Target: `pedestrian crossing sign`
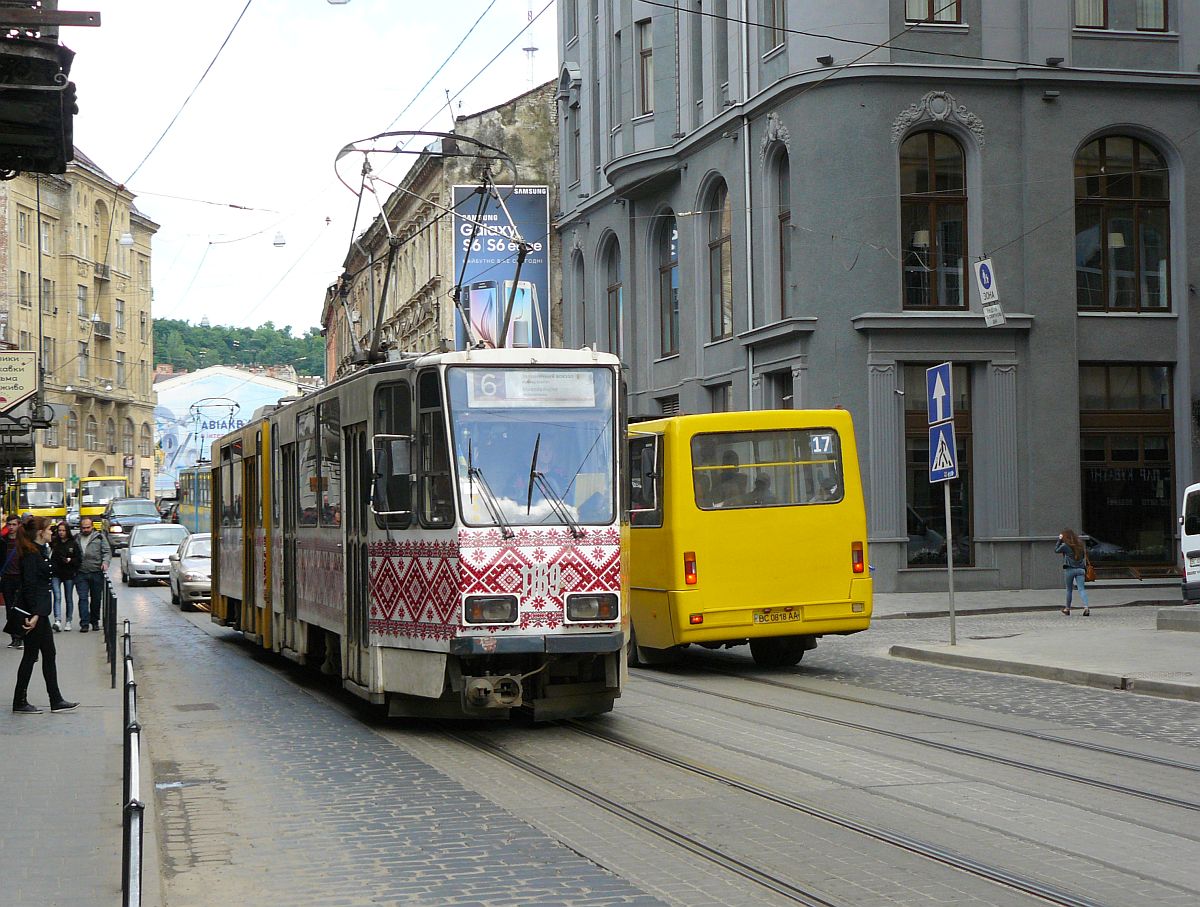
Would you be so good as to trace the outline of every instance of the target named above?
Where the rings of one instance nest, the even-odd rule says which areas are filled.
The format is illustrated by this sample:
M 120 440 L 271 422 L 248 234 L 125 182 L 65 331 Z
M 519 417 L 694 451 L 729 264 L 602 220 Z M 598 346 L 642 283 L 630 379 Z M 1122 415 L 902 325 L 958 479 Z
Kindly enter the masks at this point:
M 957 453 L 953 421 L 929 426 L 929 483 L 937 483 L 957 478 Z

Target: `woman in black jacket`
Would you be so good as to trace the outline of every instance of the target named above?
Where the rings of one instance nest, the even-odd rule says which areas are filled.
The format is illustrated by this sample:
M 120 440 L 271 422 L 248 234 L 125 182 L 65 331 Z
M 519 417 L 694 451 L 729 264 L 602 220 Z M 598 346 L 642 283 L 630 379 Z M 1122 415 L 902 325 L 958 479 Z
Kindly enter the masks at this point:
M 50 536 L 47 519 L 35 516 L 21 527 L 18 535 L 21 557 L 21 610 L 29 614 L 24 619 L 26 634 L 23 656 L 19 667 L 13 701 L 13 712 L 21 714 L 38 714 L 42 710 L 29 703 L 26 695 L 33 668 L 40 654 L 43 660 L 43 673 L 52 712 L 64 712 L 74 710 L 79 703 L 66 701 L 58 687 L 54 638 L 49 621 L 52 610 Z
M 73 616 L 75 578 L 78 572 L 82 555 L 77 541 L 72 534 L 66 521 L 61 521 L 52 529 L 51 546 L 51 562 L 54 618 L 52 628 L 56 632 L 62 628 L 60 622 L 62 614 L 61 606 L 65 597 L 66 623 L 65 629 L 70 632 Z

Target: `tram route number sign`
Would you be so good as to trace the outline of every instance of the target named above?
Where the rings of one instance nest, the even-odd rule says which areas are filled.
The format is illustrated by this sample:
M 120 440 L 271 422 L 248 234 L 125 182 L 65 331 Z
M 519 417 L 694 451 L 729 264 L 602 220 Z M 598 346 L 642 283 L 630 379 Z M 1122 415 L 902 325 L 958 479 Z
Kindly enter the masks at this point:
M 37 391 L 37 353 L 33 351 L 1 351 L 0 356 L 0 413 L 6 413 L 34 395 Z
M 467 369 L 467 403 L 472 407 L 592 408 L 596 405 L 595 376 L 590 370 L 573 371 L 565 369 L 501 369 L 495 370 Z

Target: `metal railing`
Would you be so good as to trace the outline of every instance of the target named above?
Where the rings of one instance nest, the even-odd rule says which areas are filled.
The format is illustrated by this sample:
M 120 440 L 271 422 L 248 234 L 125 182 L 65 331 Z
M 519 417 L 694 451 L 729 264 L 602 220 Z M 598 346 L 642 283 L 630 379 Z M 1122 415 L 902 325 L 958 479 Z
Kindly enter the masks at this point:
M 124 666 L 123 714 L 124 746 L 122 848 L 122 907 L 137 907 L 141 902 L 143 851 L 144 802 L 141 797 L 140 761 L 141 757 L 141 729 L 137 713 L 137 686 L 134 675 L 130 622 L 125 619 L 121 637 L 122 658 Z M 115 595 L 108 583 L 106 598 L 106 607 L 111 600 L 111 612 L 106 611 L 106 627 L 115 638 Z

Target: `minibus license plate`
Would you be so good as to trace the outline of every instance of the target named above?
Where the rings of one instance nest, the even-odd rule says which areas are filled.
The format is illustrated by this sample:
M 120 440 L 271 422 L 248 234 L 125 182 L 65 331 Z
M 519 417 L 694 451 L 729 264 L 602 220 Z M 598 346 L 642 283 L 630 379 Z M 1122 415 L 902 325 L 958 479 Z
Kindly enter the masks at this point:
M 755 610 L 753 613 L 753 623 L 758 624 L 767 624 L 799 621 L 803 619 L 802 611 L 798 609 L 789 611 L 777 610 Z
M 1189 566 L 1195 568 L 1200 567 L 1200 556 L 1189 556 Z

